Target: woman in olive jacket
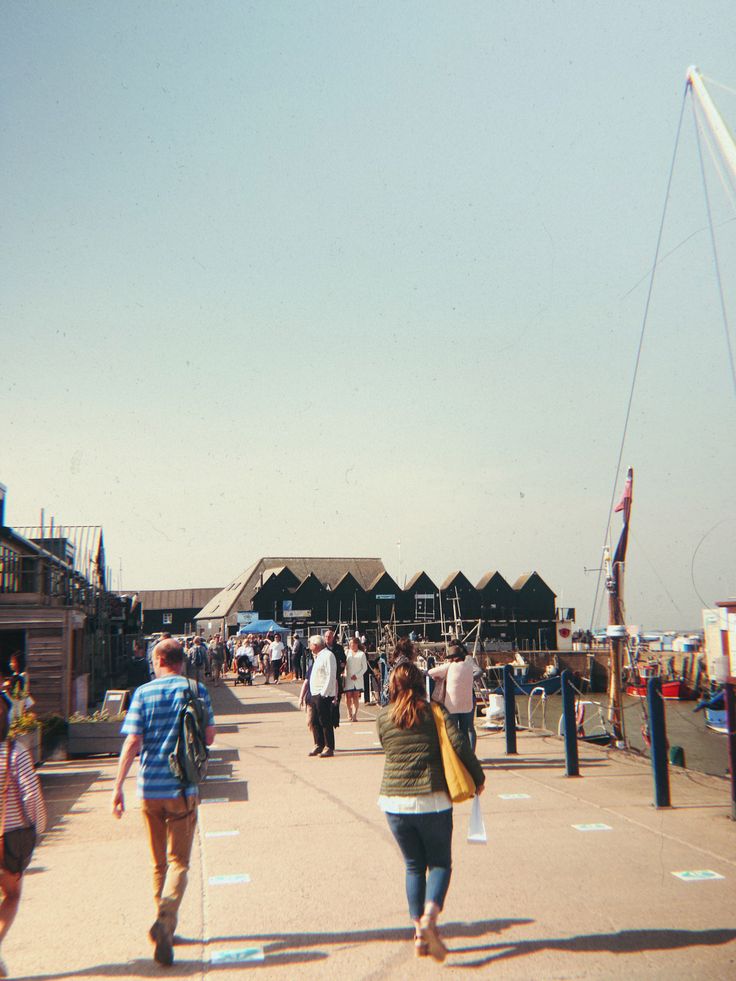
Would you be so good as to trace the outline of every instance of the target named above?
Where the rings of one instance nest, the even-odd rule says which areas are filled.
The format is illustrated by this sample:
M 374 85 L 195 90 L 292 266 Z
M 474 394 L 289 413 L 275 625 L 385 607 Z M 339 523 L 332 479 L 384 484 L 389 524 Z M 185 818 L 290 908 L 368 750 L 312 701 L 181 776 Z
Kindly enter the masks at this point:
M 445 779 L 436 724 L 426 693 L 424 678 L 417 666 L 404 659 L 393 670 L 389 680 L 389 705 L 380 711 L 377 719 L 378 735 L 385 752 L 385 764 L 378 805 L 386 813 L 387 821 L 403 855 L 406 868 L 406 890 L 410 914 L 415 926 L 415 951 L 418 956 L 430 955 L 439 962 L 445 959 L 447 950 L 437 931 L 437 917 L 443 906 L 451 875 L 452 805 Z M 484 773 L 466 738 L 443 710 L 446 728 L 453 746 L 475 782 L 478 795 L 484 790 Z

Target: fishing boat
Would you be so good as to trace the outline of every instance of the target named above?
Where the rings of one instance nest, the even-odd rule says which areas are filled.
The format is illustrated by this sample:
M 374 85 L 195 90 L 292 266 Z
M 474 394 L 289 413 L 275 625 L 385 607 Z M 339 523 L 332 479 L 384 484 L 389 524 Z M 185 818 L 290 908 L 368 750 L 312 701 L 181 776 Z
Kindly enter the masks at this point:
M 628 695 L 643 698 L 647 696 L 647 685 L 650 678 L 655 677 L 661 677 L 661 667 L 658 661 L 645 664 L 639 662 L 635 665 L 632 675 L 626 686 L 625 690 Z M 661 678 L 661 696 L 667 700 L 678 700 L 692 697 L 692 692 L 682 678 L 672 679 Z
M 710 693 L 709 697 L 700 701 L 693 711 L 696 712 L 703 710 L 704 714 L 706 727 L 717 733 L 724 735 L 728 734 L 727 712 L 725 706 L 725 692 L 722 687 L 720 690 Z

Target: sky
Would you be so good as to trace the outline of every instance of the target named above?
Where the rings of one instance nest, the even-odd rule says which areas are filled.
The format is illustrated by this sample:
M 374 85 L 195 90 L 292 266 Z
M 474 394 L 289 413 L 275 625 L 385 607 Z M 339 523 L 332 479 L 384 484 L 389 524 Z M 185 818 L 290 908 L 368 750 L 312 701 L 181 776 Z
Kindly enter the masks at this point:
M 459 568 L 473 581 L 495 568 L 509 581 L 535 569 L 585 628 L 606 618 L 593 604 L 611 498 L 624 487 L 616 469 L 689 64 L 698 64 L 726 121 L 736 125 L 735 8 L 733 2 L 310 2 L 72 2 L 5 3 L 0 12 L 0 249 L 0 482 L 7 486 L 6 523 L 37 524 L 41 507 L 60 524 L 102 524 L 115 588 L 223 586 L 261 555 L 377 555 L 401 582 L 422 568 L 438 583 Z M 650 629 L 698 628 L 701 607 L 736 594 L 734 402 L 692 112 L 687 99 L 622 461 L 636 471 L 626 590 L 627 620 Z M 732 345 L 736 347 L 736 212 L 706 154 L 706 170 Z

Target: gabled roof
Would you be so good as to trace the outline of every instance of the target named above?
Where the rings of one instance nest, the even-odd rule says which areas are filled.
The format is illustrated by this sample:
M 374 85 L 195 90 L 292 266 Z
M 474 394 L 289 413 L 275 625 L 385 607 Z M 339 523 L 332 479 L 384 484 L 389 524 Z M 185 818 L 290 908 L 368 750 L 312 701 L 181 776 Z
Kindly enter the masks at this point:
M 448 589 L 460 578 L 471 588 L 473 588 L 471 583 L 467 578 L 460 570 L 456 570 L 447 577 L 440 587 L 440 591 L 444 592 Z
M 546 589 L 553 592 L 535 570 L 533 572 L 522 575 L 514 582 L 512 588 L 516 591 L 521 590 L 531 582 L 535 580 L 539 583 Z
M 378 574 L 368 586 L 366 591 L 373 591 L 382 580 L 390 583 L 395 589 L 397 593 L 400 592 L 400 588 L 396 582 L 385 569 L 380 573 Z
M 432 585 L 433 589 L 437 589 L 435 584 L 425 571 L 420 570 L 407 582 L 404 588 L 405 593 L 411 591 L 423 577 Z
M 363 588 L 351 572 L 347 571 L 335 584 L 332 588 L 332 593 L 344 586 L 355 589 L 356 586 L 359 590 Z
M 230 623 L 235 623 L 237 611 L 250 609 L 253 596 L 262 583 L 261 577 L 287 566 L 301 584 L 311 572 L 326 586 L 333 588 L 347 572 L 351 572 L 363 589 L 386 570 L 379 558 L 343 557 L 263 557 L 254 563 L 215 596 L 200 610 L 195 619 L 199 620 L 228 619 Z
M 199 609 L 216 595 L 219 591 L 218 586 L 208 588 L 174 589 L 150 590 L 136 590 L 135 594 L 139 603 L 144 611 L 159 610 L 167 611 L 177 609 Z M 134 591 L 128 590 L 125 595 L 132 595 Z
M 503 576 L 496 569 L 485 574 L 477 584 L 475 589 L 482 590 L 495 578 L 498 577 L 502 582 L 505 585 L 510 589 L 511 587 Z

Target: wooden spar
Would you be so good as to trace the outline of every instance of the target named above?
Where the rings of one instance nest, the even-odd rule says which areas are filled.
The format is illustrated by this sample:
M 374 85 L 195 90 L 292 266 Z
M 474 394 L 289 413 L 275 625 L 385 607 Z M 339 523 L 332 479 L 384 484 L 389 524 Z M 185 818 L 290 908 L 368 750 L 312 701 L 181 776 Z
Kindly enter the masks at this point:
M 736 179 L 736 144 L 733 137 L 712 100 L 706 88 L 699 70 L 695 66 L 688 68 L 687 77 L 687 82 L 701 109 L 720 151 L 722 157 L 731 172 L 733 178 Z
M 626 637 L 625 617 L 623 597 L 625 564 L 631 509 L 633 498 L 633 469 L 629 468 L 622 498 L 615 511 L 623 511 L 623 528 L 612 560 L 608 548 L 604 558 L 606 569 L 606 586 L 609 596 L 609 623 L 608 632 L 610 648 L 609 697 L 609 721 L 617 741 L 625 741 L 625 730 L 623 708 L 623 689 L 622 678 L 623 654 Z
M 609 721 L 616 741 L 625 741 L 625 728 L 623 710 L 622 664 L 623 660 L 622 643 L 625 631 L 608 630 L 610 654 L 609 661 Z M 621 617 L 619 600 L 614 591 L 609 588 L 609 628 L 623 627 L 620 623 Z M 604 560 L 607 568 L 607 582 L 612 580 L 612 572 L 610 552 L 606 547 L 606 555 Z

